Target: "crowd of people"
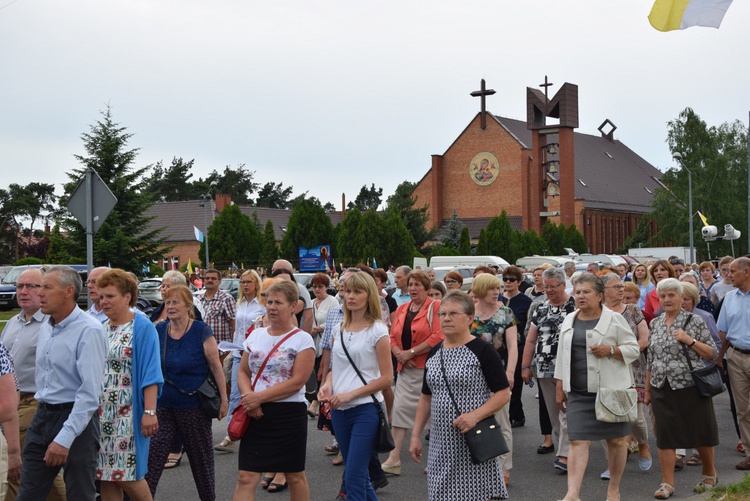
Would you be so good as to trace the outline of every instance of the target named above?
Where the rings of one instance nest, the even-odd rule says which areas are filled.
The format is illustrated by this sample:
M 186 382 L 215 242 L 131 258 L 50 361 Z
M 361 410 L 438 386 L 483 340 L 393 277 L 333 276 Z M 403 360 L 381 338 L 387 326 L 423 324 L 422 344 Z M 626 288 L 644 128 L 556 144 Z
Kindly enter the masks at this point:
M 401 475 L 402 454 L 422 464 L 423 439 L 430 440 L 425 466 L 429 500 L 469 500 L 508 499 L 513 465 L 513 430 L 527 425 L 521 396 L 525 384 L 538 386 L 540 444 L 538 454 L 554 454 L 552 469 L 568 476 L 564 501 L 579 500 L 592 441 L 601 441 L 607 461 L 608 500 L 618 500 L 627 456 L 636 453 L 641 471 L 653 467 L 648 435 L 655 435 L 662 478 L 653 497 L 666 500 L 675 493 L 674 471 L 688 464 L 702 467 L 694 492 L 710 491 L 720 482 L 713 458 L 719 432 L 712 399 L 698 394 L 691 368 L 717 363 L 728 388 L 742 461 L 735 468 L 750 470 L 750 258 L 721 258 L 717 272 L 710 261 L 691 266 L 676 258 L 614 268 L 592 264 L 584 272 L 573 265 L 536 267 L 527 283 L 523 269 L 478 267 L 467 292 L 461 272 L 449 272 L 439 283 L 432 268 L 412 270 L 407 265 L 388 272 L 359 264 L 334 277 L 319 272 L 311 280 L 313 295 L 295 281 L 291 262 L 276 260 L 267 278 L 252 269 L 241 273 L 238 300 L 219 288 L 222 274 L 214 269 L 204 270 L 204 290 L 194 296 L 183 274 L 172 270 L 162 277 L 162 305 L 141 312 L 135 275 L 119 269 L 94 268 L 87 281 L 92 306 L 85 312 L 75 304 L 83 284 L 78 273 L 66 266 L 24 270 L 16 283 L 20 313 L 9 320 L 0 338 L 0 501 L 74 500 L 154 500 L 164 470 L 177 467 L 187 453 L 197 493 L 201 501 L 215 500 L 214 454 L 237 452 L 238 468 L 234 500 L 254 499 L 258 486 L 273 493 L 289 489 L 290 500 L 307 500 L 311 496 L 305 469 L 309 418 L 333 437 L 326 449 L 344 469 L 337 500 L 376 500 L 378 491 Z M 476 465 L 464 436 L 483 420 L 493 417 L 500 428 L 508 451 Z M 239 440 L 212 441 L 212 419 L 245 415 L 248 427 Z M 601 414 L 602 401 L 616 391 L 633 395 L 632 415 L 626 419 L 605 419 Z M 395 445 L 382 461 L 375 446 L 385 420 Z M 386 294 L 387 273 L 393 273 L 397 289 Z M 204 395 L 206 386 L 215 389 L 213 408 Z

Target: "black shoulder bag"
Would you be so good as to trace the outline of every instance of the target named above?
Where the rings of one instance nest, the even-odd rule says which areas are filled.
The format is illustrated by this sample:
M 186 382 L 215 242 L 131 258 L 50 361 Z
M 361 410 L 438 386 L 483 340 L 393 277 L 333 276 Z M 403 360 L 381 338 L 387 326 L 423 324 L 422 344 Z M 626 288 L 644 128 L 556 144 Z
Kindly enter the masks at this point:
M 162 351 L 162 371 L 165 382 L 175 387 L 181 393 L 188 396 L 192 396 L 197 393 L 200 400 L 201 408 L 210 419 L 218 418 L 221 404 L 221 398 L 217 384 L 209 366 L 208 375 L 204 381 L 195 391 L 189 392 L 182 389 L 166 377 L 166 347 L 169 337 L 169 331 L 171 328 L 171 322 L 167 327 L 165 334 L 164 345 Z
M 395 447 L 395 443 L 390 428 L 389 424 L 386 418 L 381 405 L 372 393 L 371 397 L 376 406 L 379 418 L 378 429 L 375 442 L 375 451 L 379 453 L 386 453 L 392 451 Z M 365 386 L 368 384 L 352 359 L 345 345 L 343 337 L 343 323 L 340 329 L 340 338 L 343 350 L 353 368 Z
M 700 396 L 705 398 L 709 398 L 723 393 L 726 389 L 723 383 L 719 367 L 713 363 L 700 368 L 694 369 L 689 355 L 689 349 L 686 344 L 681 343 L 683 352 L 687 360 L 689 368 L 691 372 L 695 386 Z M 686 320 L 682 328 L 684 331 L 693 316 L 691 312 Z
M 465 440 L 470 452 L 471 458 L 473 464 L 481 464 L 510 451 L 506 443 L 500 426 L 495 419 L 494 415 L 490 415 L 477 423 L 471 430 L 467 431 L 464 435 Z M 457 417 L 461 414 L 446 375 L 442 342 L 439 352 L 440 356 L 441 370 L 443 378 Z

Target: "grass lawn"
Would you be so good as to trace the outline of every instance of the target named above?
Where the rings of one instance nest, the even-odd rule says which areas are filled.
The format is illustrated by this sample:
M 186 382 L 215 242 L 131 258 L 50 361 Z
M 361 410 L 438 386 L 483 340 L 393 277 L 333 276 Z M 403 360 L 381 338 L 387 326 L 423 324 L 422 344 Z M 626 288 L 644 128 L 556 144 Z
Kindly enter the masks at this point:
M 15 310 L 5 311 L 0 311 L 0 331 L 1 333 L 7 323 L 5 321 L 11 318 L 20 312 L 20 309 L 13 309 Z
M 743 481 L 739 483 L 722 486 L 721 484 L 714 490 L 712 495 L 711 500 L 722 501 L 750 501 L 750 476 L 746 474 Z

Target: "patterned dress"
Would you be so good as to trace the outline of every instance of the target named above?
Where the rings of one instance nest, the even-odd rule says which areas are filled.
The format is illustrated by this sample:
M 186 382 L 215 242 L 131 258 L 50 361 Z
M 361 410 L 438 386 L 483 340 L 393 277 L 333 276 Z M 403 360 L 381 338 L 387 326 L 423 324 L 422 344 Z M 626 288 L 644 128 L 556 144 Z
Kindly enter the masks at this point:
M 99 411 L 101 428 L 100 449 L 98 456 L 96 478 L 105 481 L 136 481 L 136 459 L 132 410 L 132 342 L 134 321 L 132 320 L 126 324 L 113 327 L 108 321 L 104 323 L 109 339 L 109 351 L 103 379 L 103 394 Z
M 430 501 L 486 501 L 490 499 L 508 499 L 508 494 L 504 481 L 499 457 L 479 465 L 473 464 L 464 438 L 452 424 L 457 417 L 443 377 L 439 350 L 443 352 L 447 381 L 462 413 L 481 407 L 493 393 L 508 387 L 508 382 L 496 352 L 492 346 L 476 338 L 462 346 L 449 349 L 442 349 L 442 343 L 433 348 L 428 357 L 422 393 L 432 394 L 430 443 L 428 454 L 428 497 Z

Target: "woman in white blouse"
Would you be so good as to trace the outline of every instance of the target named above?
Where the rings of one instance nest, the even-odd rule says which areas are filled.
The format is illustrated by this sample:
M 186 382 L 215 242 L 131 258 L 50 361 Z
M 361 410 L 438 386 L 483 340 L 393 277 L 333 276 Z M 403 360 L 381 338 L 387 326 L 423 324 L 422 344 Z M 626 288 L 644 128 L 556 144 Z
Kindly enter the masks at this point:
M 366 273 L 354 273 L 347 277 L 344 288 L 344 322 L 333 330 L 332 368 L 320 390 L 318 397 L 321 402 L 329 401 L 332 408 L 332 419 L 340 449 L 344 459 L 347 499 L 354 501 L 377 499 L 369 479 L 368 466 L 373 449 L 378 428 L 379 416 L 383 401 L 382 391 L 390 387 L 392 380 L 392 367 L 388 329 L 381 319 L 380 299 L 374 279 Z

